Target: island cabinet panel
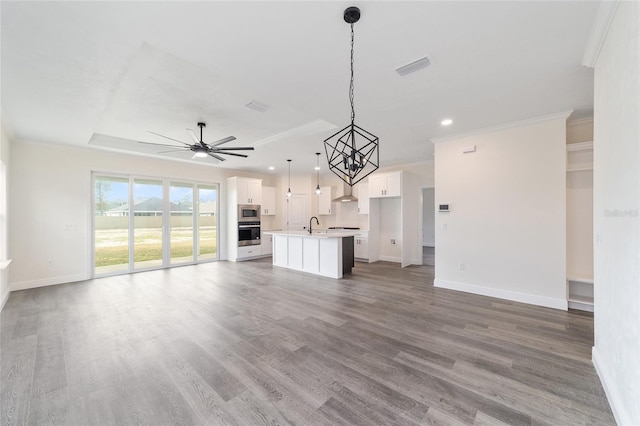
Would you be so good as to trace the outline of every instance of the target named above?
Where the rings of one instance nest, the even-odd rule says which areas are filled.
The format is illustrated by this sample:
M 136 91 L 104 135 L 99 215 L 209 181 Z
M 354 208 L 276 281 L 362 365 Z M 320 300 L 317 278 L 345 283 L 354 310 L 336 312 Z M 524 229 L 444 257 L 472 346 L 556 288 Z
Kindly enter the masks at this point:
M 274 249 L 273 258 L 273 265 L 283 267 L 288 267 L 288 237 L 284 236 L 274 235 L 273 238 L 273 251 Z
M 336 278 L 342 278 L 342 239 L 324 239 L 320 241 L 319 272 L 320 275 Z
M 289 268 L 300 270 L 304 269 L 303 268 L 303 237 L 289 237 L 288 252 L 289 256 L 288 263 Z
M 303 270 L 306 272 L 315 273 L 317 274 L 320 270 L 320 253 L 319 255 L 320 239 L 315 239 L 305 238 L 303 242 Z

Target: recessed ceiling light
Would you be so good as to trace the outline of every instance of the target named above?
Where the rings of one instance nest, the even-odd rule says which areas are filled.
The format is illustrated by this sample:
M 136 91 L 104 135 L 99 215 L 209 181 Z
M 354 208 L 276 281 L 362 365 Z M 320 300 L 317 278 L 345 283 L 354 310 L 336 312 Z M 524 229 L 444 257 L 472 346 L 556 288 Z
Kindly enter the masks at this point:
M 320 170 L 320 167 L 319 166 L 315 166 L 314 169 L 315 170 Z
M 268 168 L 269 170 L 273 170 L 276 168 L 273 166 L 269 166 Z
M 451 119 L 445 119 L 441 121 L 441 125 L 446 126 L 448 126 L 452 124 L 453 122 L 453 120 Z

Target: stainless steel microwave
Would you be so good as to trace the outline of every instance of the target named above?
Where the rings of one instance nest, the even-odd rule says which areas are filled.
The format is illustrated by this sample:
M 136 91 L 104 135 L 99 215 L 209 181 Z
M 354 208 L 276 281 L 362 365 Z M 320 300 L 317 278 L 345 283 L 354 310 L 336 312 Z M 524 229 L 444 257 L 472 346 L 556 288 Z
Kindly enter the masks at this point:
M 247 222 L 260 222 L 260 205 L 250 205 L 242 204 L 238 206 L 238 223 Z

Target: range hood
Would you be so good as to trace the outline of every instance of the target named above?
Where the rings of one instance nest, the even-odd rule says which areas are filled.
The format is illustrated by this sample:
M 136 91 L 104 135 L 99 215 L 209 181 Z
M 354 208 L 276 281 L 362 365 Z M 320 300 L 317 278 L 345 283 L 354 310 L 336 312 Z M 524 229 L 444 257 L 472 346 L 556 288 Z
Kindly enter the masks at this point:
M 343 183 L 344 192 L 343 190 L 344 195 L 339 197 L 332 200 L 332 202 L 356 202 L 359 200 L 353 195 L 352 194 L 352 188 L 349 184 Z

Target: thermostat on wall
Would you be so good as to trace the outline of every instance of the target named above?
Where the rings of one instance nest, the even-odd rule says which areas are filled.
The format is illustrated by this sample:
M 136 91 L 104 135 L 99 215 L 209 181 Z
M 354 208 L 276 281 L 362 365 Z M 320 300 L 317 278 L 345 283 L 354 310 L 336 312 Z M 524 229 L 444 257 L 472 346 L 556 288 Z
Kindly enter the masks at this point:
M 450 210 L 450 205 L 448 204 L 439 204 L 439 208 L 438 211 L 441 212 L 449 212 Z

